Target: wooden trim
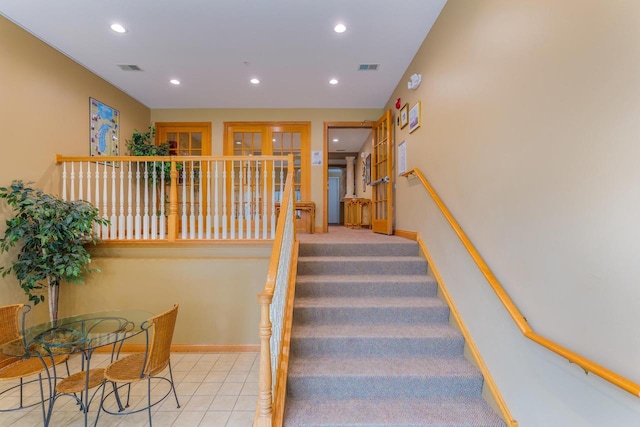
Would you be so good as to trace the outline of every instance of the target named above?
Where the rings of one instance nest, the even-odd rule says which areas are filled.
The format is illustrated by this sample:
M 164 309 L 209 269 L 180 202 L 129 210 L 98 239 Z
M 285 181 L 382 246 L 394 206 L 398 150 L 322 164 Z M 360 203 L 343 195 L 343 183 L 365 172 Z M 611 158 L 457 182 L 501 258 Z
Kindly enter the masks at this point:
M 282 335 L 280 358 L 278 365 L 279 368 L 277 373 L 273 398 L 273 417 L 272 426 L 281 427 L 283 424 L 286 395 L 289 361 L 291 336 L 293 317 L 293 308 L 295 296 L 295 286 L 297 278 L 297 265 L 299 249 L 299 242 L 296 240 L 292 257 L 292 268 L 289 280 L 289 285 L 283 327 L 283 337 Z
M 465 340 L 465 343 L 483 376 L 485 383 L 503 418 L 509 427 L 517 427 L 518 423 L 512 416 L 502 396 L 477 348 L 456 307 L 432 258 L 424 242 L 420 237 L 418 233 L 414 233 L 417 241 L 426 259 L 443 297 L 449 307 L 451 316 L 453 317 L 459 329 Z
M 358 122 L 354 121 L 336 122 L 324 122 L 323 137 L 323 175 L 322 190 L 323 188 L 322 232 L 328 232 L 328 209 L 327 205 L 328 201 L 327 199 L 328 183 L 328 134 L 329 128 L 347 129 L 358 128 L 367 128 L 372 129 L 375 122 L 368 120 Z
M 484 260 L 433 188 L 418 169 L 414 169 L 409 172 L 414 173 L 420 180 L 450 225 L 493 290 L 524 336 L 563 357 L 569 361 L 623 389 L 636 397 L 640 397 L 640 385 L 546 338 L 534 332 Z
M 171 344 L 171 352 L 181 352 L 204 353 L 248 352 L 259 352 L 260 348 L 259 344 L 253 345 L 235 345 L 201 344 Z M 123 344 L 121 352 L 125 353 L 144 352 L 146 347 L 146 344 Z M 105 353 L 111 353 L 111 346 L 106 346 L 95 349 L 96 352 Z
M 415 241 L 418 241 L 418 234 L 419 233 L 405 230 L 400 230 L 396 229 L 395 231 L 394 229 L 394 235 Z

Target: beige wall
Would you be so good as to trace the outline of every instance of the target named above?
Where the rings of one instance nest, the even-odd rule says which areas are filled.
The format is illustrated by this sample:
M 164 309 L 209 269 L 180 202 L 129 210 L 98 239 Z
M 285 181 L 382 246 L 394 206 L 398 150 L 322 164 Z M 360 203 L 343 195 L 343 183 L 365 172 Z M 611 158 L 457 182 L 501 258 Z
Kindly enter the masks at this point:
M 150 124 L 150 110 L 135 100 L 7 20 L 0 16 L 0 120 L 3 138 L 3 153 L 0 159 L 0 186 L 8 185 L 15 179 L 37 182 L 52 170 L 56 153 L 68 155 L 89 155 L 89 98 L 93 97 L 118 110 L 121 116 L 120 142 L 130 136 L 134 128 L 144 129 Z M 13 303 L 26 300 L 22 291 L 12 277 L 0 278 L 3 287 L 0 296 L 0 304 Z M 12 215 L 5 203 L 0 205 L 0 232 L 4 231 L 4 219 Z M 35 309 L 36 318 L 47 318 L 46 306 L 40 305 Z M 1 262 L 8 263 L 9 257 L 3 254 Z
M 387 104 L 392 109 L 397 97 L 410 104 L 422 101 L 422 125 L 413 135 L 396 127 L 396 142 L 407 140 L 407 168 L 421 168 L 528 320 L 535 331 L 639 383 L 640 341 L 635 327 L 640 309 L 640 253 L 633 244 L 640 239 L 640 169 L 637 162 L 640 157 L 640 71 L 639 2 L 587 0 L 490 0 L 476 1 L 450 0 Z M 397 188 L 397 229 L 419 231 L 431 250 L 463 317 L 516 418 L 522 426 L 633 426 L 640 420 L 639 400 L 522 338 L 464 252 L 417 180 L 399 178 Z M 422 85 L 414 92 L 406 88 L 412 73 L 422 73 Z
M 324 122 L 336 122 L 343 121 L 360 122 L 364 120 L 377 120 L 384 110 L 378 109 L 154 109 L 151 113 L 152 122 L 192 121 L 212 123 L 212 155 L 223 155 L 223 144 L 224 122 L 243 121 L 300 121 L 311 122 L 311 151 L 324 151 Z M 320 230 L 323 223 L 323 199 L 324 195 L 323 178 L 323 171 L 327 168 L 327 164 L 320 166 L 311 166 L 311 196 L 316 205 L 316 230 Z
M 92 265 L 102 271 L 89 276 L 86 285 L 64 284 L 61 289 L 60 316 L 105 310 L 140 309 L 155 313 L 163 312 L 176 303 L 181 304 L 173 344 L 226 346 L 231 345 L 258 345 L 259 306 L 257 297 L 264 287 L 272 248 L 271 242 L 254 244 L 234 243 L 151 245 L 140 247 L 110 245 L 92 249 Z

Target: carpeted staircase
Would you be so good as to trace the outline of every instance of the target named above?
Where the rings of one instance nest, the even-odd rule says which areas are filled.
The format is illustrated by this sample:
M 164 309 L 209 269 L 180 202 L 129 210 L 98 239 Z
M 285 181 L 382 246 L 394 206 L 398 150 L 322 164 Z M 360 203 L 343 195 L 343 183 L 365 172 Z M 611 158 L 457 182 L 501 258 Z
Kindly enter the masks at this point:
M 480 372 L 463 357 L 464 340 L 460 333 L 448 323 L 449 309 L 443 301 L 436 297 L 437 285 L 427 274 L 426 261 L 419 256 L 419 247 L 415 242 L 397 238 L 390 243 L 301 243 L 298 268 L 284 426 L 505 426 L 504 422 L 481 397 L 483 379 Z

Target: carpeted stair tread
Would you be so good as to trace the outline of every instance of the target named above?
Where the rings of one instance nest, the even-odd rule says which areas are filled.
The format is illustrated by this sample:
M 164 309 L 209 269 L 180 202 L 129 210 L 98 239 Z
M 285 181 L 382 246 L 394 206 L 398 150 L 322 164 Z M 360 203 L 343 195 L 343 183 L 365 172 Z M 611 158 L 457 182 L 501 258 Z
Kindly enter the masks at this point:
M 393 426 L 412 427 L 417 426 L 434 427 L 502 427 L 506 424 L 493 412 L 481 397 L 432 397 L 419 399 L 399 399 L 387 398 L 370 399 L 288 398 L 285 411 L 286 426 L 295 427 L 317 426 L 322 427 L 389 427 Z
M 299 256 L 304 257 L 312 256 L 316 257 L 323 256 L 381 256 L 387 255 L 396 256 L 416 256 L 419 252 L 419 245 L 415 242 L 408 241 L 404 242 L 387 243 L 382 245 L 363 243 L 301 243 L 299 250 Z
M 437 284 L 434 279 L 427 276 L 415 275 L 314 275 L 310 276 L 298 275 L 296 283 L 296 296 L 305 297 L 317 295 L 347 298 L 386 296 L 409 297 L 432 296 L 437 295 Z
M 296 325 L 292 328 L 291 339 L 312 338 L 449 338 L 454 339 L 462 336 L 458 331 L 447 324 L 419 324 L 415 325 L 397 324 L 384 324 L 373 327 L 365 324 L 348 324 L 336 326 L 331 324 L 325 325 L 311 324 L 313 325 Z
M 418 256 L 361 256 L 357 257 L 353 256 L 325 256 L 321 257 L 298 257 L 298 274 L 303 275 L 327 275 L 331 274 L 340 275 L 395 275 L 399 274 L 406 275 L 421 275 L 426 273 L 427 264 L 425 259 Z
M 409 307 L 432 308 L 442 308 L 447 306 L 444 302 L 437 298 L 419 297 L 364 297 L 356 299 L 351 299 L 328 297 L 305 297 L 301 298 L 296 298 L 294 308 L 315 307 L 349 308 L 358 307 L 376 307 L 380 308 L 389 307 Z
M 482 378 L 478 370 L 461 355 L 455 357 L 298 357 L 291 361 L 289 367 L 289 379 L 304 377 L 336 376 L 353 378 L 367 376 L 383 378 L 395 376 L 410 377 L 429 377 L 434 376 Z
M 364 274 L 356 276 L 350 275 L 336 275 L 329 274 L 325 275 L 298 275 L 296 281 L 297 284 L 304 283 L 329 283 L 338 282 L 361 283 L 365 283 L 369 284 L 373 282 L 381 282 L 386 283 L 391 281 L 400 284 L 427 283 L 436 283 L 434 279 L 429 276 L 403 275 L 383 276 L 372 274 Z
M 297 325 L 292 329 L 291 344 L 291 353 L 293 357 L 322 356 L 363 357 L 380 356 L 387 357 L 410 356 L 429 356 L 451 357 L 462 354 L 464 346 L 464 340 L 461 334 L 446 324 L 429 324 L 421 325 L 395 324 L 381 324 L 374 327 L 366 324 L 354 325 L 338 325 L 334 324 L 320 325 Z

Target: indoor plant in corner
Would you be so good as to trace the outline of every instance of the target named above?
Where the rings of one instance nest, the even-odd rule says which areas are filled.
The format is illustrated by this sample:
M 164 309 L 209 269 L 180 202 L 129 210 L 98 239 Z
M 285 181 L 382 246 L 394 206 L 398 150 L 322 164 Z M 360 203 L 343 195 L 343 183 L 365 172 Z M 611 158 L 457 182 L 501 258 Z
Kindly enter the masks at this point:
M 15 216 L 7 220 L 5 234 L 0 240 L 0 253 L 9 252 L 13 246 L 22 245 L 16 259 L 8 266 L 0 266 L 0 271 L 4 277 L 12 272 L 31 302 L 35 305 L 45 300 L 44 295 L 37 292 L 47 286 L 50 320 L 57 320 L 59 284 L 63 282 L 83 283 L 85 273 L 98 270 L 89 268 L 91 257 L 85 246 L 88 243 L 97 243 L 100 239 L 94 232 L 94 224 L 108 224 L 108 219 L 101 218 L 97 208 L 85 201 L 66 201 L 26 185 L 21 181 L 12 181 L 11 187 L 0 187 L 0 198 L 5 199 L 10 207 L 16 212 Z

